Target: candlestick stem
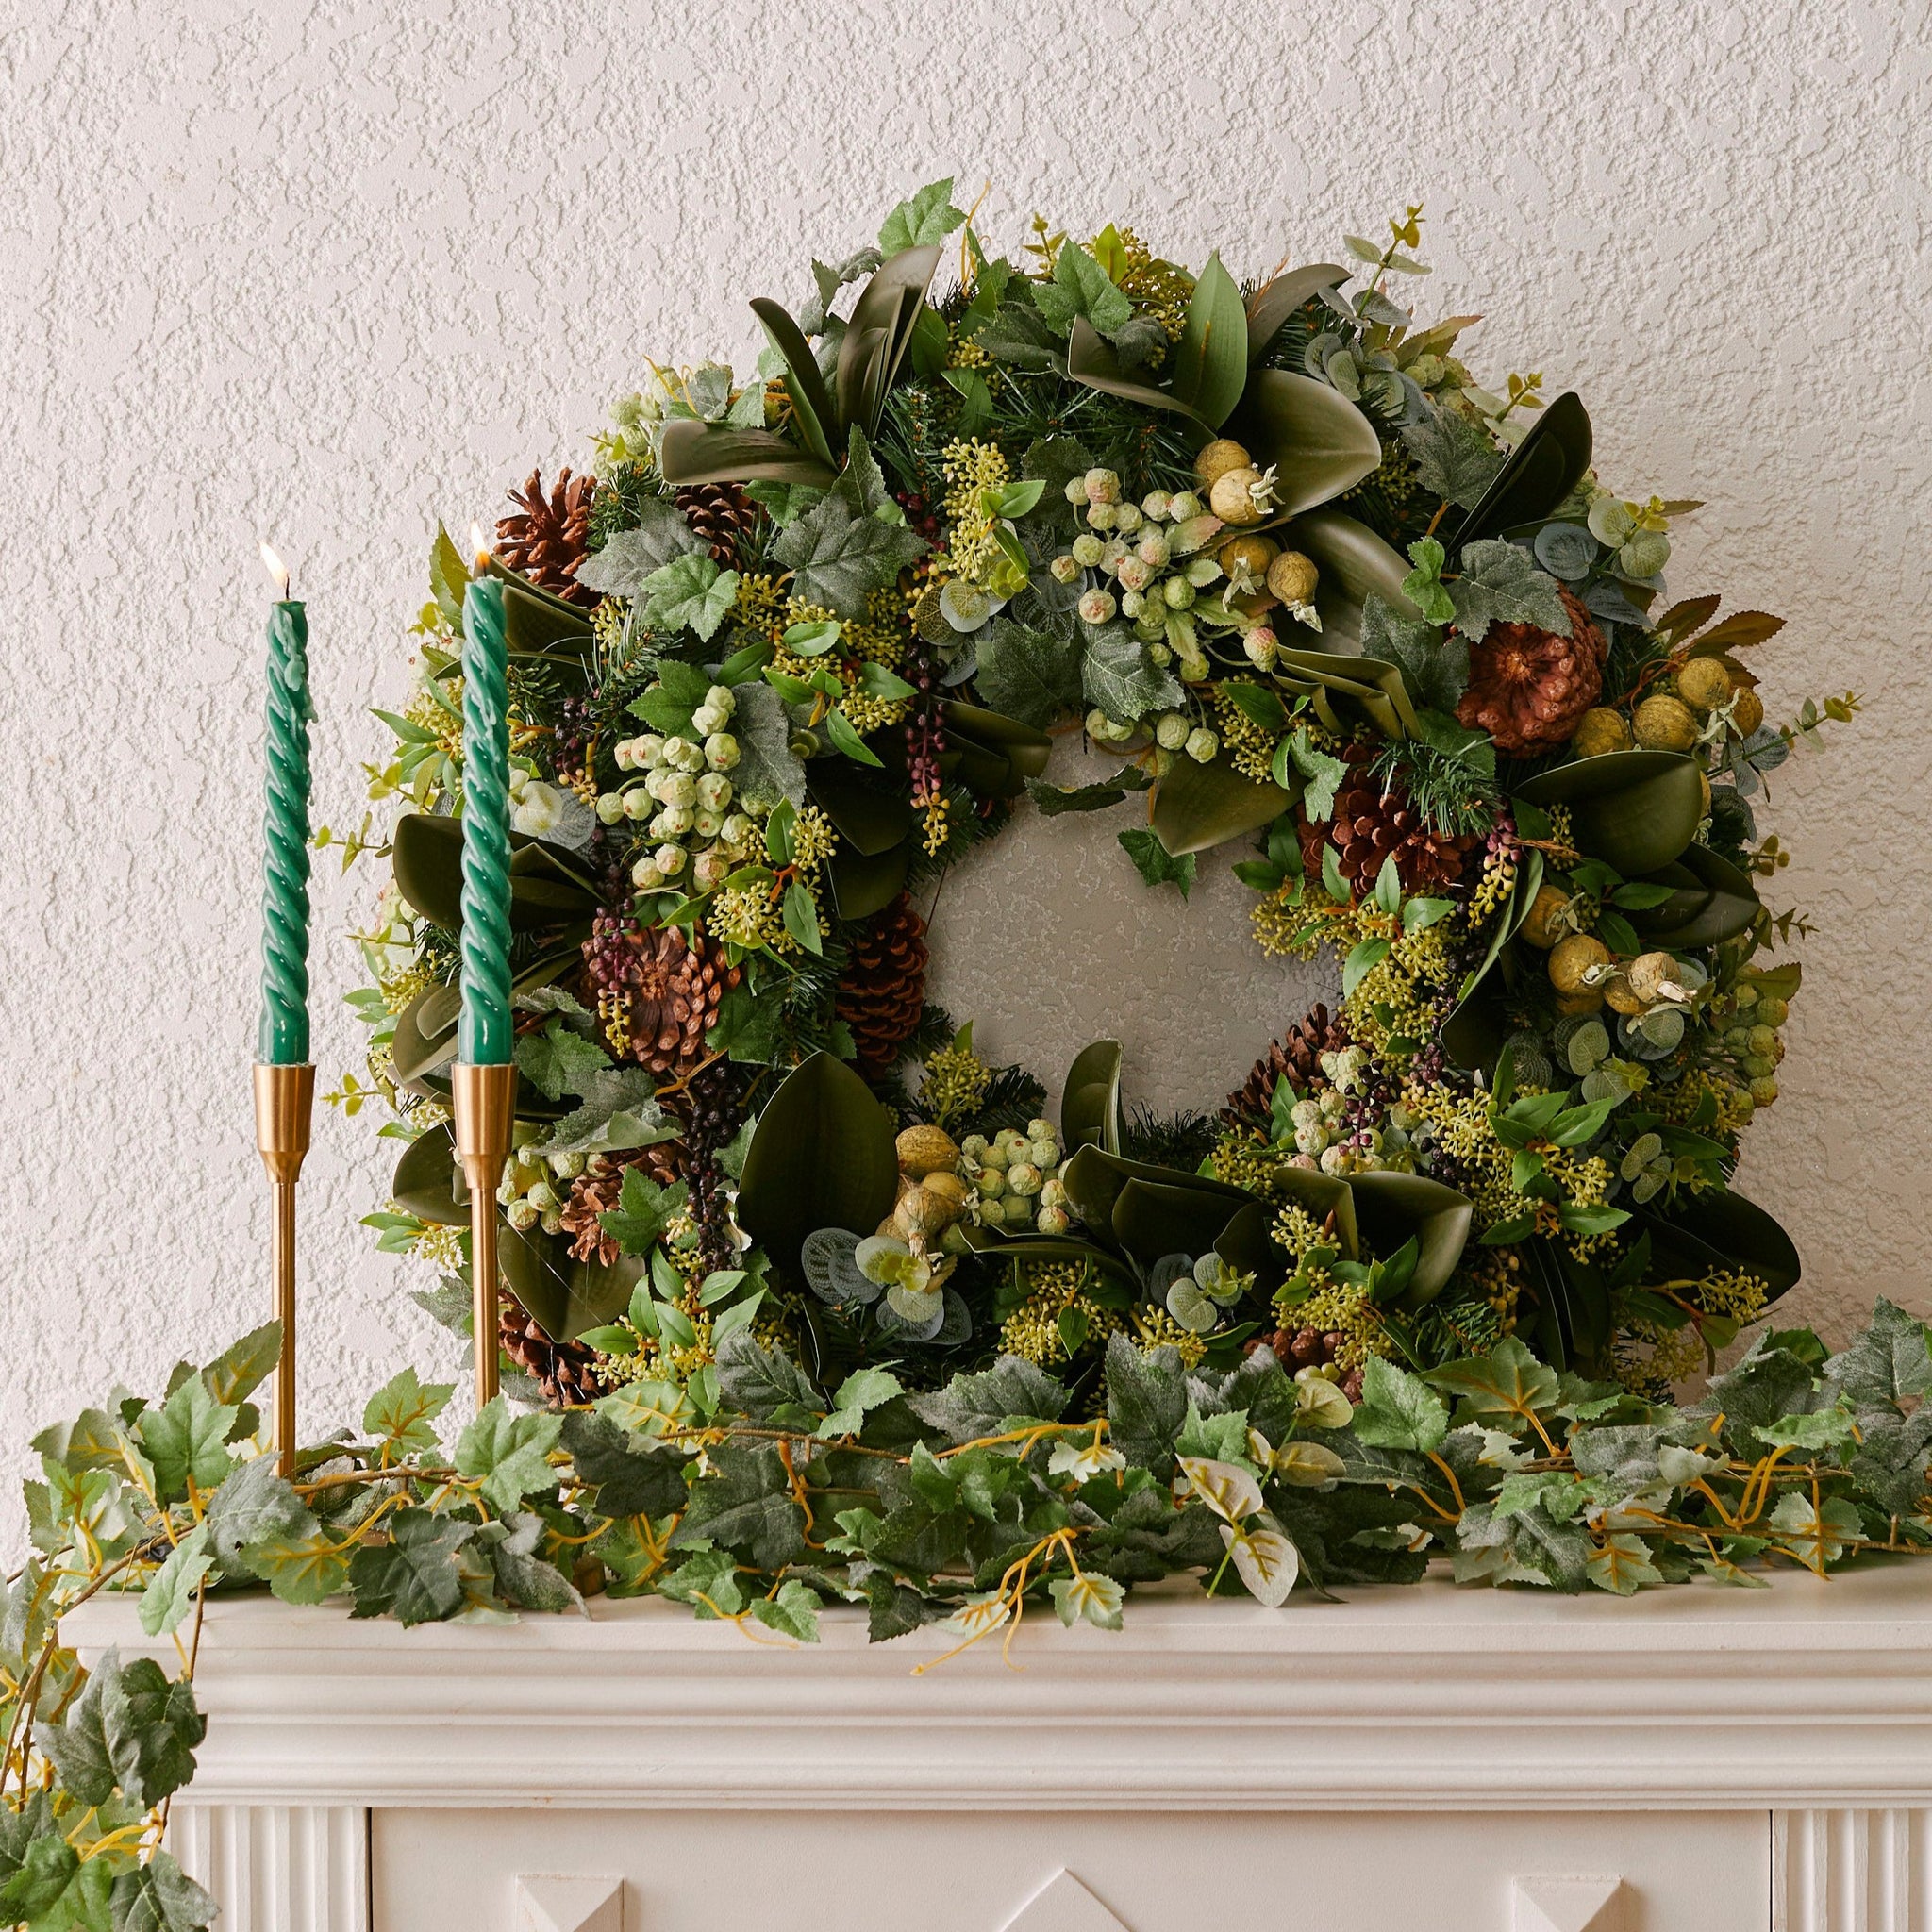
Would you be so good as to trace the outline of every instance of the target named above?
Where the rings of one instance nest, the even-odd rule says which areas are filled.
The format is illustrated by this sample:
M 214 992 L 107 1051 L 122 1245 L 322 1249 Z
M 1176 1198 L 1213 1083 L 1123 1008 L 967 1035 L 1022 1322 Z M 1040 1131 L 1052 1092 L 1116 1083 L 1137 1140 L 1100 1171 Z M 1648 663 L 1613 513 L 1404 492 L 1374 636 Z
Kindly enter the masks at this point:
M 470 1195 L 475 1378 L 476 1406 L 479 1411 L 498 1393 L 499 1259 L 499 1212 L 496 1195 L 510 1147 L 514 1118 L 516 1070 L 512 1062 L 475 1064 L 458 1062 L 451 1068 L 456 1150 Z
M 273 1190 L 272 1269 L 276 1320 L 280 1328 L 279 1352 L 274 1390 L 273 1436 L 279 1473 L 286 1478 L 293 1474 L 296 1449 L 296 1293 L 297 1261 L 296 1190 L 303 1162 L 309 1146 L 315 1075 L 313 1064 L 258 1064 L 254 1070 L 254 1098 L 258 1148 Z

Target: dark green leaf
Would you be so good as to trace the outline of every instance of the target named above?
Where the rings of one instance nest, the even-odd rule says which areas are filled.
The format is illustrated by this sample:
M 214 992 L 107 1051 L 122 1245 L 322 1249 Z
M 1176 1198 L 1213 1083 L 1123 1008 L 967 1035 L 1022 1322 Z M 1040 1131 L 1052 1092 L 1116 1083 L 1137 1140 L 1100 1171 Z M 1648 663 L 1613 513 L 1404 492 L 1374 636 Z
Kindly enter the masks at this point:
M 1118 841 L 1133 860 L 1142 878 L 1150 886 L 1170 882 L 1177 884 L 1184 898 L 1188 897 L 1195 874 L 1196 859 L 1191 852 L 1177 857 L 1169 853 L 1152 828 L 1141 827 L 1118 833 Z

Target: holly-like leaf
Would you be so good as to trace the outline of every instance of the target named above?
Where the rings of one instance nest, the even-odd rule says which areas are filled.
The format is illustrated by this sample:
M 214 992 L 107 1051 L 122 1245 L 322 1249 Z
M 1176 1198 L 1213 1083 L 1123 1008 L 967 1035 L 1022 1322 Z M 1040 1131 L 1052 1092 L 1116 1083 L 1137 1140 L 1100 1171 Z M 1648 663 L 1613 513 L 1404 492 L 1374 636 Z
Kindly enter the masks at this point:
M 459 1555 L 477 1526 L 456 1517 L 436 1514 L 425 1508 L 406 1508 L 388 1519 L 391 1540 L 387 1544 L 366 1543 L 358 1549 L 350 1565 L 349 1579 L 354 1595 L 353 1618 L 365 1618 L 392 1613 L 405 1626 L 453 1617 L 463 1607 L 466 1595 Z
M 193 1749 L 206 1736 L 206 1722 L 196 1709 L 192 1683 L 169 1679 L 157 1661 L 142 1657 L 123 1667 L 117 1649 L 110 1648 L 91 1672 L 87 1684 L 62 1724 L 42 1731 L 39 1740 L 70 1793 L 85 1806 L 105 1806 L 117 1788 L 136 1807 L 145 1810 L 189 1781 L 194 1771 Z
M 1371 1356 L 1365 1365 L 1362 1392 L 1352 1425 L 1352 1434 L 1368 1446 L 1426 1452 L 1440 1448 L 1448 1431 L 1449 1410 L 1423 1380 L 1380 1357 Z
M 722 570 L 707 551 L 682 556 L 648 575 L 641 587 L 646 618 L 653 629 L 672 631 L 689 627 L 702 641 L 710 640 L 734 604 L 740 580 L 737 571 Z
M 691 1606 L 700 1621 L 735 1616 L 744 1607 L 743 1593 L 737 1577 L 738 1560 L 726 1550 L 714 1549 L 699 1551 L 657 1585 L 659 1594 Z
M 689 1194 L 688 1183 L 680 1181 L 665 1186 L 652 1180 L 634 1165 L 625 1170 L 618 1208 L 600 1213 L 600 1224 L 625 1254 L 637 1257 L 648 1255 L 673 1217 L 682 1208 Z
M 240 1406 L 276 1368 L 280 1356 L 281 1329 L 279 1322 L 270 1322 L 248 1333 L 231 1345 L 201 1373 L 216 1404 Z
M 937 243 L 966 222 L 966 214 L 952 205 L 953 176 L 924 186 L 891 210 L 878 233 L 879 255 L 889 258 L 908 248 Z M 843 271 L 825 271 L 826 275 L 840 274 Z
M 1067 640 L 1019 624 L 1002 615 L 994 620 L 990 635 L 980 646 L 974 680 L 986 707 L 1024 724 L 1043 728 L 1078 701 L 1081 693 L 1081 662 L 1078 648 Z
M 520 1608 L 553 1614 L 583 1608 L 583 1598 L 569 1579 L 541 1554 L 544 1521 L 536 1512 L 526 1511 L 511 1515 L 502 1526 L 508 1532 L 490 1546 L 490 1556 L 495 1582 L 505 1600 Z
M 862 619 L 868 593 L 894 583 L 900 571 L 917 559 L 926 547 L 924 540 L 908 528 L 856 512 L 845 495 L 835 491 L 782 531 L 773 547 L 774 558 L 793 572 L 791 593 L 798 600 L 825 607 L 843 619 Z
M 663 498 L 647 498 L 638 507 L 639 527 L 613 534 L 599 551 L 580 560 L 575 572 L 577 581 L 594 591 L 634 599 L 644 592 L 652 575 L 683 557 L 700 554 L 706 546 L 675 505 Z
M 1141 1352 L 1117 1332 L 1108 1341 L 1106 1362 L 1109 1439 L 1132 1467 L 1147 1468 L 1158 1478 L 1166 1479 L 1174 1466 L 1176 1440 L 1185 1421 L 1188 1404 L 1186 1380 L 1177 1353 L 1169 1347 Z
M 1571 623 L 1560 599 L 1557 581 L 1536 567 L 1528 552 L 1503 540 L 1484 540 L 1465 545 L 1460 558 L 1460 575 L 1444 586 L 1454 608 L 1455 628 L 1473 641 L 1481 641 L 1491 622 L 1524 623 L 1567 637 Z
M 1430 407 L 1420 422 L 1409 424 L 1402 431 L 1403 441 L 1415 462 L 1418 481 L 1434 495 L 1466 509 L 1474 509 L 1506 460 L 1478 425 L 1457 411 Z
M 1080 661 L 1080 685 L 1086 700 L 1121 724 L 1136 722 L 1154 710 L 1174 706 L 1181 701 L 1181 689 L 1171 669 L 1154 665 L 1143 645 L 1129 626 L 1087 627 Z
M 557 1479 L 546 1459 L 559 1435 L 562 1418 L 555 1413 L 513 1415 L 505 1397 L 499 1393 L 463 1429 L 457 1445 L 454 1466 L 462 1476 L 480 1481 L 482 1497 L 501 1513 L 509 1513 L 525 1495 L 554 1487 Z
M 1118 833 L 1118 841 L 1133 860 L 1144 882 L 1151 886 L 1171 882 L 1177 885 L 1184 899 L 1189 896 L 1196 873 L 1196 855 L 1190 853 L 1177 858 L 1170 855 L 1151 827 L 1139 827 Z
M 630 1150 L 675 1138 L 681 1129 L 656 1100 L 656 1079 L 646 1068 L 624 1067 L 581 1075 L 576 1093 L 583 1105 L 556 1122 L 540 1148 L 546 1155 Z
M 783 1409 L 814 1418 L 825 1411 L 825 1399 L 803 1369 L 782 1351 L 767 1348 L 744 1329 L 733 1332 L 718 1348 L 717 1358 L 721 1389 L 725 1401 L 755 1422 L 768 1421 Z
M 386 1468 L 418 1455 L 435 1452 L 440 1444 L 431 1424 L 447 1405 L 454 1392 L 455 1384 L 421 1384 L 413 1367 L 405 1367 L 367 1401 L 362 1419 L 363 1431 L 375 1441 L 378 1463 Z
M 199 1491 L 210 1491 L 228 1474 L 233 1461 L 225 1444 L 238 1412 L 235 1407 L 216 1402 L 201 1374 L 191 1374 L 181 1381 L 159 1407 L 150 1407 L 142 1414 L 135 1428 L 142 1449 L 153 1466 L 159 1498 L 164 1501 L 186 1496 L 191 1480 Z
M 561 1018 L 552 1018 L 541 1032 L 525 1033 L 516 1040 L 515 1059 L 519 1073 L 548 1099 L 557 1101 L 566 1092 L 581 1094 L 587 1075 L 610 1067 L 609 1058 L 601 1048 L 567 1026 Z

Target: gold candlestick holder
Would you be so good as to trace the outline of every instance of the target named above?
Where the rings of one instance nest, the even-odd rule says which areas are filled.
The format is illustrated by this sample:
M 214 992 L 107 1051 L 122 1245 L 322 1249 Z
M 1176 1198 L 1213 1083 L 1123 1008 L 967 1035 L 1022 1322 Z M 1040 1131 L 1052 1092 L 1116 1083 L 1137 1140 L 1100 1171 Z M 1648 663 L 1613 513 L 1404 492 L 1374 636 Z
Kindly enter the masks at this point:
M 459 1061 L 451 1068 L 455 1147 L 470 1195 L 475 1382 L 476 1407 L 482 1409 L 498 1393 L 499 1260 L 497 1191 L 511 1145 L 517 1073 L 513 1064 L 472 1064 Z
M 273 1437 L 281 1475 L 292 1475 L 296 1450 L 296 1188 L 304 1159 L 309 1148 L 315 1072 L 313 1064 L 257 1064 L 252 1071 L 258 1148 L 272 1186 L 274 1204 L 272 1256 L 276 1319 L 281 1330 L 273 1402 Z

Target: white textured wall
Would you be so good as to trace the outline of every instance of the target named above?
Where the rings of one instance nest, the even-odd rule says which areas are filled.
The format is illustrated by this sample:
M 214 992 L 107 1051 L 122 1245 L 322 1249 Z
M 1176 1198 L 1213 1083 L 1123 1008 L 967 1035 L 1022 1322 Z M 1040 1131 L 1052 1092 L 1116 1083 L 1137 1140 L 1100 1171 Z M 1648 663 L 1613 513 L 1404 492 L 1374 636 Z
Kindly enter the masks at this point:
M 1607 475 L 1628 490 L 1708 497 L 1672 575 L 1791 617 L 1765 663 L 1774 702 L 1855 684 L 1873 715 L 1776 786 L 1797 860 L 1772 891 L 1817 919 L 1781 1105 L 1753 1135 L 1745 1183 L 1787 1216 L 1812 1271 L 1796 1309 L 1833 1324 L 1880 1289 L 1925 1306 L 1926 884 L 1927 336 L 1932 334 L 1932 42 L 1918 4 L 1267 5 L 869 0 L 788 7 L 291 0 L 272 7 L 10 0 L 0 13 L 0 1411 L 7 1445 L 121 1378 L 143 1387 L 263 1315 L 264 1199 L 249 1134 L 262 585 L 253 545 L 266 532 L 292 558 L 312 614 L 322 814 L 355 822 L 360 761 L 384 742 L 364 707 L 396 699 L 432 520 L 461 528 L 533 461 L 568 460 L 643 358 L 748 350 L 747 296 L 801 294 L 805 258 L 866 242 L 883 208 L 934 173 L 993 178 L 986 227 L 1015 242 L 1035 205 L 1084 231 L 1118 216 L 1184 259 L 1318 258 L 1410 198 L 1428 201 L 1429 308 L 1487 312 L 1473 358 L 1585 392 Z M 1058 1056 L 1089 1032 L 1118 1028 L 1160 1098 L 1211 1098 L 1304 1000 L 1247 951 L 1234 891 L 1205 892 L 1186 923 L 1140 897 L 1117 853 L 1062 874 L 1060 855 L 1109 846 L 1112 827 L 1084 826 L 1044 858 L 1039 830 L 949 891 L 950 990 L 1003 989 L 991 1043 Z M 325 1115 L 306 1192 L 307 1418 L 344 1417 L 402 1359 L 454 1373 L 457 1348 L 402 1299 L 402 1274 L 358 1229 L 386 1164 L 363 1126 Z M 317 1057 L 332 1084 L 358 1048 L 336 996 L 354 980 L 347 931 L 369 886 L 325 870 L 319 891 Z

